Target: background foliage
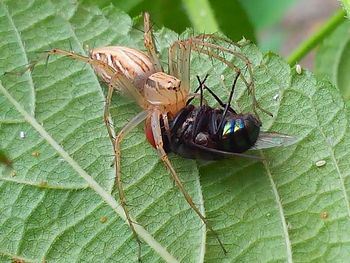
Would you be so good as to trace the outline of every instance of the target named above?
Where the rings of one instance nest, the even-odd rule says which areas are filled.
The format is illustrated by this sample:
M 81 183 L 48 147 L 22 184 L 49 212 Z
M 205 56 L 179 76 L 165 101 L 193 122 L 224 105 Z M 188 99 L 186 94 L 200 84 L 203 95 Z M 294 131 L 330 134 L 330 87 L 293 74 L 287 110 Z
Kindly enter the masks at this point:
M 113 204 L 117 196 L 112 190 L 114 178 L 112 149 L 102 119 L 104 85 L 100 84 L 90 67 L 66 58 L 51 57 L 46 67 L 44 61 L 37 66 L 33 72 L 27 71 L 24 75 L 3 74 L 21 69 L 31 61 L 41 58 L 43 50 L 58 47 L 83 53 L 86 45 L 93 47 L 115 44 L 143 49 L 143 36 L 139 28 L 140 17 L 133 19 L 119 8 L 136 17 L 144 9 L 151 10 L 157 29 L 157 43 L 165 66 L 167 46 L 179 37 L 175 32 L 161 27 L 164 25 L 180 33 L 192 22 L 196 31 L 201 32 L 199 12 L 190 8 L 208 6 L 213 30 L 221 30 L 237 41 L 243 36 L 254 40 L 257 30 L 279 19 L 292 1 L 261 1 L 261 7 L 253 1 L 231 1 L 230 15 L 222 14 L 223 2 L 206 2 L 134 1 L 118 1 L 112 6 L 110 1 L 99 1 L 98 6 L 90 0 L 79 3 L 67 0 L 56 3 L 46 0 L 25 1 L 20 5 L 14 1 L 0 1 L 0 151 L 0 262 L 20 260 L 27 262 L 129 262 L 136 261 L 136 246 L 129 229 Z M 295 145 L 256 153 L 267 159 L 263 163 L 246 159 L 225 160 L 217 162 L 197 162 L 170 155 L 171 160 L 197 204 L 205 213 L 223 240 L 229 252 L 225 257 L 212 235 L 208 233 L 174 186 L 167 172 L 153 150 L 145 141 L 142 126 L 132 132 L 123 143 L 122 169 L 128 204 L 133 216 L 158 241 L 145 240 L 142 248 L 143 262 L 179 261 L 184 262 L 345 262 L 349 257 L 350 222 L 349 187 L 349 112 L 338 90 L 348 99 L 347 74 L 348 26 L 345 22 L 323 42 L 317 57 L 316 71 L 320 78 L 305 70 L 299 74 L 280 57 L 272 53 L 263 54 L 254 44 L 240 49 L 252 62 L 257 89 L 257 97 L 262 106 L 274 114 L 273 118 L 262 115 L 265 130 L 278 131 L 296 136 L 299 142 Z M 208 84 L 223 98 L 227 97 L 228 89 L 219 84 L 220 74 L 225 76 L 225 83 L 229 86 L 233 77 L 232 71 L 215 61 L 207 60 L 205 56 L 195 56 L 192 61 L 191 76 L 211 74 Z M 138 110 L 133 101 L 115 95 L 112 113 L 118 131 Z M 248 97 L 240 84 L 235 95 L 236 107 L 245 112 L 250 109 Z M 98 184 L 83 179 L 79 167 L 83 168 Z M 50 135 L 63 150 L 53 149 Z M 64 152 L 68 153 L 76 163 L 72 166 Z M 175 12 L 180 19 L 170 19 L 170 11 Z M 315 164 L 324 159 L 326 165 L 319 167 Z M 259 8 L 265 8 L 258 16 Z M 25 139 L 19 135 L 25 131 Z

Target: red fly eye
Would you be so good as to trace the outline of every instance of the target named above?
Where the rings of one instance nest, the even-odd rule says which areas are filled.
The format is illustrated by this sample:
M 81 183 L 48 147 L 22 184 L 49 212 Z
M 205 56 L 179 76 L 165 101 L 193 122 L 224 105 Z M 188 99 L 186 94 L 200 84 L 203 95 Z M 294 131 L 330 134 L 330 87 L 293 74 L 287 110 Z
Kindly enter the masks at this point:
M 150 119 L 147 119 L 145 123 L 145 124 L 144 128 L 146 137 L 149 143 L 155 148 L 156 148 L 155 142 L 152 130 L 151 123 Z

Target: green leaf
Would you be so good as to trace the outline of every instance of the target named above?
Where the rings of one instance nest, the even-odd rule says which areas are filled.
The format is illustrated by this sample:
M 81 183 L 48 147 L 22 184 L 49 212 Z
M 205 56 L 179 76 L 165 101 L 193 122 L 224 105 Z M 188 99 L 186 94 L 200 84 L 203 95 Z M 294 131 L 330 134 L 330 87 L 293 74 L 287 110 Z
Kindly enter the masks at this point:
M 266 262 L 333 261 L 346 262 L 350 255 L 349 238 L 350 217 L 349 198 L 349 113 L 338 92 L 330 83 L 317 80 L 307 71 L 299 75 L 275 54 L 261 54 L 254 45 L 246 45 L 240 51 L 252 60 L 258 100 L 261 106 L 274 114 L 273 118 L 261 114 L 264 129 L 294 135 L 299 139 L 295 145 L 258 152 L 266 161 L 260 162 L 248 159 L 239 159 L 197 163 L 170 154 L 170 159 L 197 205 L 203 210 L 230 252 L 225 256 L 212 235 L 205 228 L 177 190 L 156 153 L 146 142 L 142 126 L 136 129 L 124 140 L 122 152 L 122 177 L 131 214 L 144 229 L 142 249 L 143 262 L 171 261 L 173 257 L 182 262 Z M 89 66 L 61 57 L 51 57 L 47 66 L 38 63 L 34 71 L 20 76 L 9 74 L 1 77 L 0 96 L 0 147 L 12 162 L 13 172 L 0 165 L 0 255 L 2 262 L 21 258 L 28 262 L 52 261 L 69 262 L 132 262 L 137 260 L 136 245 L 130 230 L 113 203 L 119 198 L 112 191 L 114 181 L 113 150 L 103 123 L 104 86 L 100 84 Z M 111 6 L 105 9 L 76 5 L 74 1 L 62 1 L 58 4 L 36 0 L 21 6 L 11 0 L 0 3 L 0 56 L 3 60 L 0 74 L 22 68 L 29 62 L 41 57 L 37 52 L 57 47 L 82 53 L 85 46 L 94 47 L 113 44 L 143 49 L 143 33 L 132 28 L 131 18 Z M 211 73 L 207 84 L 222 98 L 227 97 L 234 73 L 221 64 L 202 55 L 193 57 L 191 67 L 192 84 L 196 86 L 195 76 Z M 117 131 L 140 110 L 131 100 L 115 95 L 112 112 Z M 170 30 L 162 29 L 156 33 L 158 47 L 164 56 L 168 47 L 178 36 Z M 235 93 L 235 106 L 244 112 L 251 110 L 249 97 L 240 82 Z M 225 77 L 226 88 L 220 84 L 220 74 Z M 321 167 L 315 166 L 320 159 L 327 163 Z M 27 136 L 19 136 L 22 130 Z
M 350 64 L 348 59 L 350 54 L 350 23 L 347 21 L 338 26 L 335 31 L 325 39 L 316 53 L 315 68 L 316 73 L 322 75 L 326 75 L 339 89 L 342 93 L 345 100 L 348 101 L 350 100 L 350 77 L 348 73 L 350 69 Z
M 68 262 L 81 260 L 98 261 L 102 260 L 125 262 L 137 260 L 136 245 L 128 226 L 114 210 L 113 197 L 109 196 L 114 182 L 113 151 L 102 120 L 104 98 L 100 84 L 91 68 L 65 58 L 51 57 L 47 66 L 38 64 L 33 72 L 27 72 L 25 76 L 6 75 L 4 80 L 10 79 L 14 82 L 22 83 L 28 78 L 27 84 L 22 86 L 22 96 L 17 96 L 13 89 L 4 82 L 4 87 L 10 94 L 0 93 L 1 109 L 0 148 L 4 149 L 13 163 L 13 174 L 1 169 L 0 197 L 1 203 L 0 254 L 9 258 L 23 258 L 30 263 L 43 260 Z M 167 250 L 180 260 L 189 261 L 197 255 L 202 248 L 205 229 L 173 186 L 168 174 L 144 139 L 143 129 L 139 128 L 123 145 L 123 180 L 132 215 L 150 232 L 162 245 L 156 243 L 149 238 L 142 248 L 144 262 L 156 260 L 162 252 L 165 259 L 173 258 L 162 251 Z M 68 21 L 60 15 L 60 8 L 47 1 L 37 1 L 20 8 L 13 2 L 9 1 L 1 4 L 1 20 L 12 22 L 18 36 L 16 46 L 24 45 L 27 52 L 9 54 L 7 49 L 8 64 L 17 68 L 28 64 L 21 56 L 35 57 L 36 53 L 54 47 L 70 48 L 81 53 L 86 43 L 91 47 L 115 42 L 136 47 L 141 43 L 142 33 L 134 30 L 136 42 L 131 35 L 131 18 L 112 8 L 102 11 L 97 8 L 71 6 L 75 13 Z M 190 161 L 181 165 L 181 176 L 189 176 L 184 179 L 196 203 L 202 203 L 197 167 Z M 118 98 L 118 105 L 114 110 L 118 111 L 118 128 L 139 110 L 128 99 Z M 97 186 L 79 177 L 79 165 L 97 182 Z M 27 99 L 26 90 L 32 90 L 34 95 L 32 100 L 33 114 L 25 108 Z M 10 100 L 11 96 L 19 102 L 26 117 L 18 112 Z M 3 41 L 12 43 L 10 28 L 6 28 Z M 27 120 L 37 119 L 37 126 L 30 125 Z M 71 167 L 69 156 L 75 161 L 77 167 Z M 55 148 L 61 146 L 68 156 Z M 26 135 L 25 139 L 20 137 L 22 130 Z M 48 134 L 54 138 L 50 144 Z M 183 248 L 183 241 L 190 246 Z M 174 167 L 179 168 L 180 160 Z M 27 23 L 22 22 L 27 17 Z
M 202 165 L 200 170 L 204 199 L 209 217 L 213 218 L 217 228 L 230 245 L 228 249 L 233 253 L 236 262 L 253 262 L 258 260 L 265 262 L 275 261 L 286 262 L 312 261 L 319 260 L 327 262 L 332 261 L 336 257 L 341 262 L 349 256 L 348 247 L 344 242 L 348 237 L 349 217 L 349 191 L 347 175 L 349 168 L 348 160 L 349 156 L 348 147 L 349 116 L 337 90 L 328 83 L 316 81 L 310 73 L 304 72 L 301 76 L 295 73 L 279 58 L 272 54 L 267 54 L 255 71 L 258 82 L 257 89 L 261 96 L 259 100 L 265 107 L 270 104 L 275 117 L 272 124 L 268 123 L 269 129 L 295 135 L 301 140 L 299 144 L 286 148 L 278 148 L 263 152 L 262 156 L 268 161 L 262 163 L 237 160 L 228 160 Z M 220 251 L 215 243 L 210 240 L 207 252 L 208 262 L 213 262 Z M 275 105 L 272 94 L 280 94 L 281 101 Z M 316 162 L 324 159 L 327 164 L 323 167 L 317 167 Z

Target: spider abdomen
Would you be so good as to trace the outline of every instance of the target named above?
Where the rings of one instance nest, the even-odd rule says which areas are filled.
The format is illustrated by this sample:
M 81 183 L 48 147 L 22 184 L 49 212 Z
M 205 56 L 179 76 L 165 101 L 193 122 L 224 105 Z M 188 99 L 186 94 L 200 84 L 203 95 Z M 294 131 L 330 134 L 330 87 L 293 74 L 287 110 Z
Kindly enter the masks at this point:
M 154 65 L 148 55 L 147 55 L 141 51 L 131 48 L 120 46 L 107 46 L 109 47 L 96 48 L 90 51 L 90 58 L 92 59 L 101 61 L 106 64 L 114 70 L 114 74 L 121 73 L 126 77 L 137 87 L 140 92 L 142 92 L 146 81 L 149 76 L 156 72 Z M 94 67 L 94 69 L 99 76 L 106 82 L 109 83 L 113 76 L 102 67 Z

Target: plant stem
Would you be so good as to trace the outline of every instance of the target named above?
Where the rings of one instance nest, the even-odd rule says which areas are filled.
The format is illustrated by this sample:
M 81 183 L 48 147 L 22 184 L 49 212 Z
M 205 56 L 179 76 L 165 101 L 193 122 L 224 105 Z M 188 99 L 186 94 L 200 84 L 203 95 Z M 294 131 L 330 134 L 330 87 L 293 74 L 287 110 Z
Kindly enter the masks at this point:
M 217 32 L 219 31 L 219 27 L 212 9 L 208 0 L 183 0 L 182 2 L 186 10 L 190 20 L 196 32 L 204 33 L 212 33 Z
M 287 60 L 290 65 L 294 65 L 296 63 L 300 60 L 318 44 L 331 32 L 340 24 L 344 21 L 345 21 L 345 11 L 343 10 L 339 10 L 338 12 L 325 22 L 323 26 L 316 32 L 303 42 L 299 45 L 299 46 L 287 59 Z

